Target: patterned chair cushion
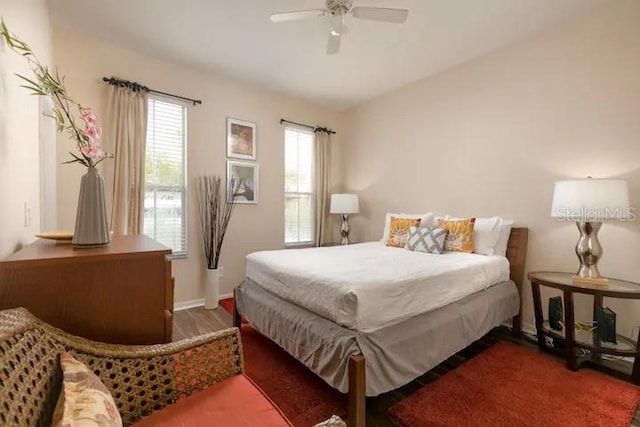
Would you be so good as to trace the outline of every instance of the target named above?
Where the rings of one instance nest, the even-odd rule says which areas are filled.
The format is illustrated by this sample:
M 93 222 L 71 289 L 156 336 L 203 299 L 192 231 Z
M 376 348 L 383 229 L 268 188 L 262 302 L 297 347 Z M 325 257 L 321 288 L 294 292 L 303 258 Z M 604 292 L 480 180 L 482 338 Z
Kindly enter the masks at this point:
M 409 228 L 413 226 L 415 227 L 419 227 L 421 222 L 421 218 L 411 218 L 393 217 L 392 215 L 390 223 L 390 231 L 388 239 L 386 243 L 387 246 L 404 248 L 409 234 Z
M 123 423 L 113 398 L 105 386 L 91 370 L 68 353 L 62 353 L 60 358 L 63 374 L 63 387 L 54 413 L 52 426 L 57 427 L 87 427 L 91 426 L 108 427 L 122 427 Z
M 475 218 L 467 218 L 469 219 L 453 220 L 441 220 L 438 222 L 438 226 L 447 230 L 448 233 L 445 240 L 444 247 L 444 251 L 461 252 L 470 253 L 474 251 L 474 242 L 473 237 L 475 221 Z
M 444 228 L 436 228 L 416 227 L 412 226 L 409 230 L 409 235 L 406 243 L 405 248 L 413 251 L 430 253 L 431 254 L 441 254 L 444 250 L 444 244 L 447 232 Z

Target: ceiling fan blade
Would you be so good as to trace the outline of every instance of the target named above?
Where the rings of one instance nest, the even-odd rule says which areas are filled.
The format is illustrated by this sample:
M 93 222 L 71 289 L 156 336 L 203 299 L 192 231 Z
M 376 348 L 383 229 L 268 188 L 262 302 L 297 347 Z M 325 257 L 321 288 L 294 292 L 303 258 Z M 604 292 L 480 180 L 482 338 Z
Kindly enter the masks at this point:
M 375 7 L 353 7 L 352 13 L 355 18 L 394 23 L 404 23 L 408 17 L 409 11 L 405 9 L 379 8 Z
M 331 17 L 330 34 L 341 36 L 343 33 L 343 15 L 335 15 Z
M 329 35 L 328 43 L 327 48 L 327 54 L 329 55 L 333 55 L 338 53 L 340 49 L 341 36 L 340 35 L 335 33 L 336 32 L 330 32 Z
M 289 21 L 298 20 L 311 19 L 319 17 L 326 15 L 327 11 L 323 9 L 314 9 L 310 10 L 306 10 L 277 13 L 271 15 L 271 21 L 275 23 L 285 22 Z

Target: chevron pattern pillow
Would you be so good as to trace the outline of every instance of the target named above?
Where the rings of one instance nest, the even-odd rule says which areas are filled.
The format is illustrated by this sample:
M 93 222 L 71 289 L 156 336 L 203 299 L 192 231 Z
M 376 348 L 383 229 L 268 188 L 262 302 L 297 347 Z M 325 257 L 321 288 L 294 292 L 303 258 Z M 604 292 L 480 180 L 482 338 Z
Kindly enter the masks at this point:
M 435 228 L 417 227 L 413 226 L 409 228 L 409 233 L 405 247 L 405 248 L 413 251 L 424 252 L 432 254 L 442 254 L 444 250 L 444 244 L 447 233 L 447 230 L 440 228 Z

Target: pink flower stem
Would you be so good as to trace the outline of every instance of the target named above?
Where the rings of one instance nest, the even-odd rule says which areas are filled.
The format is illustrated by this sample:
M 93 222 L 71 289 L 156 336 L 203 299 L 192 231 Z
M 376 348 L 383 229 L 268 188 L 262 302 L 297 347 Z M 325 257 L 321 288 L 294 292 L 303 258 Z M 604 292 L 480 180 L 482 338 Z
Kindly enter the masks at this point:
M 91 162 L 89 158 L 81 151 L 81 142 L 82 138 L 79 131 L 75 125 L 75 123 L 71 117 L 68 110 L 69 106 L 67 98 L 65 99 L 66 103 L 63 104 L 63 102 L 60 96 L 57 92 L 53 92 L 58 102 L 66 116 L 77 138 L 78 143 L 77 143 L 80 153 L 84 158 L 86 162 L 87 167 L 91 166 Z

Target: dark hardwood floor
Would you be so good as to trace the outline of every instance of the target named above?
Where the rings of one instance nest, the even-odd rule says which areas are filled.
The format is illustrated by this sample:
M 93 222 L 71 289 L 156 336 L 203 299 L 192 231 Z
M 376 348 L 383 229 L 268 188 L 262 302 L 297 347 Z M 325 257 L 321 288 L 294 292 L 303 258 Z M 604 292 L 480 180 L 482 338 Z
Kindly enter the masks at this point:
M 394 404 L 418 390 L 424 385 L 434 381 L 497 342 L 503 340 L 507 340 L 537 350 L 536 344 L 526 339 L 514 340 L 506 329 L 497 328 L 478 341 L 456 354 L 425 374 L 405 386 L 391 392 L 372 398 L 367 398 L 367 427 L 398 427 L 399 425 L 390 419 L 387 414 L 388 409 Z M 174 341 L 230 327 L 232 326 L 232 316 L 221 307 L 211 310 L 206 310 L 202 307 L 174 312 L 174 324 L 173 337 Z M 629 363 L 625 362 L 612 361 L 611 365 L 619 369 L 630 372 L 631 368 Z M 640 408 L 631 423 L 631 427 L 640 427 Z M 615 370 L 608 372 L 615 375 Z
M 215 310 L 207 310 L 201 307 L 178 311 L 174 311 L 173 334 L 173 342 L 178 341 L 182 339 L 200 335 L 227 328 L 232 326 L 232 316 L 219 305 Z

